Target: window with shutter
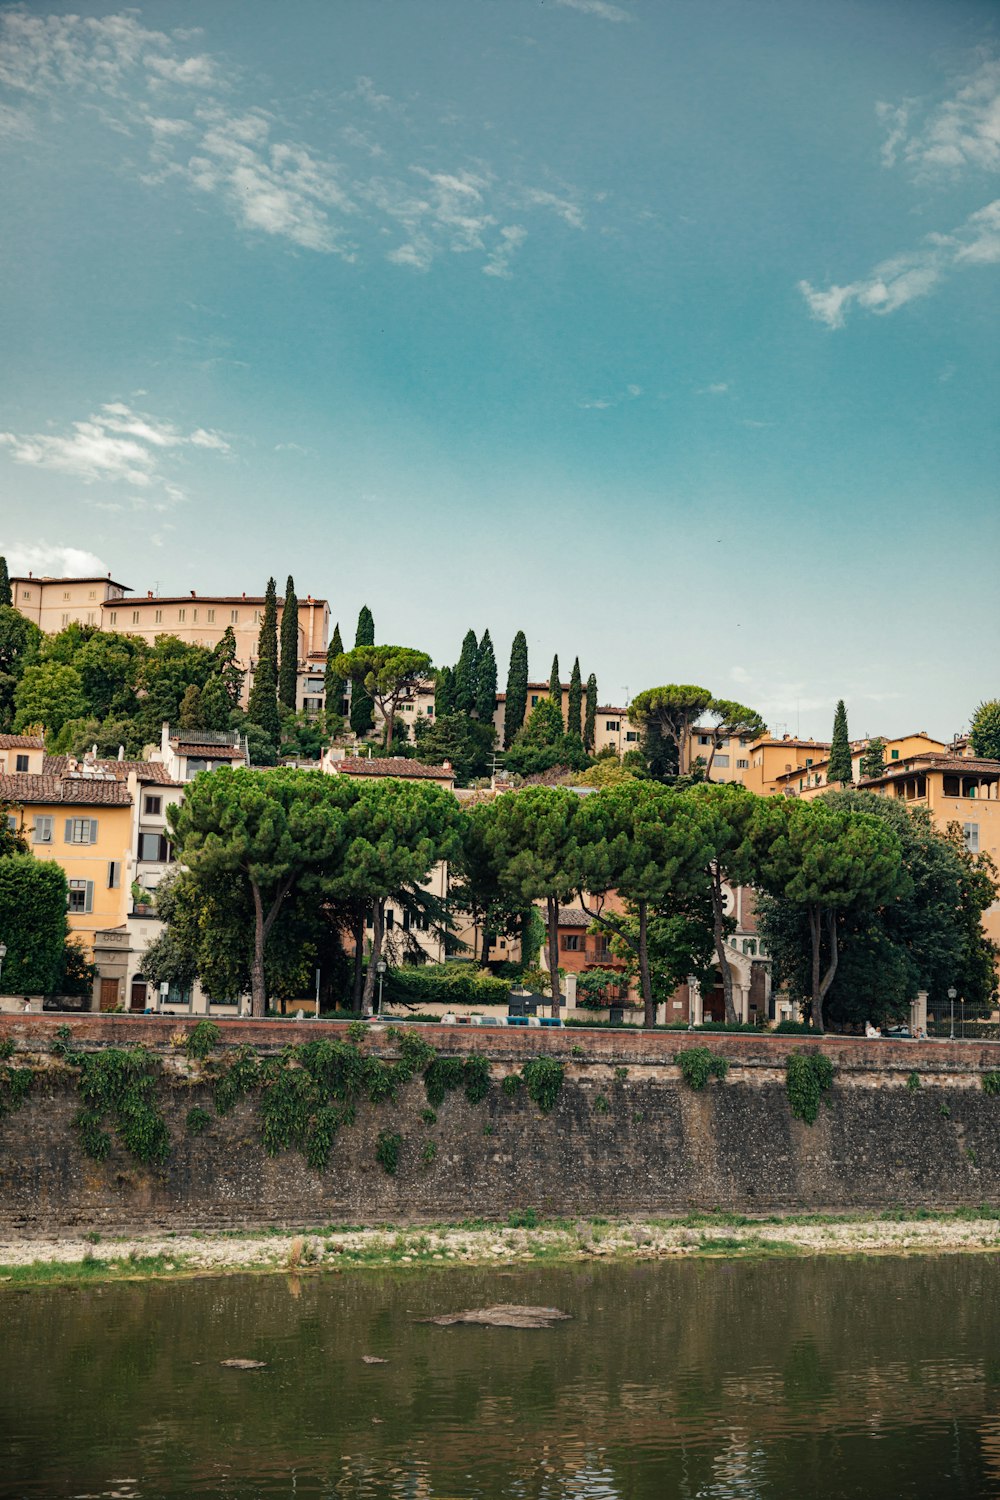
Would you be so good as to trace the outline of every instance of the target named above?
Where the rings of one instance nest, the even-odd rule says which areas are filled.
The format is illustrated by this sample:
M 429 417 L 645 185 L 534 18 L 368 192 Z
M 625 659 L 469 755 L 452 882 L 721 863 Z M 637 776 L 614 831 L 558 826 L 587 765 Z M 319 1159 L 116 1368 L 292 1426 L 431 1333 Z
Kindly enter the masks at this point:
M 53 819 L 51 815 L 36 815 L 33 826 L 33 843 L 51 843 L 53 838 Z
M 109 861 L 108 868 L 108 889 L 117 889 L 120 885 L 120 861 Z
M 85 894 L 85 904 L 84 909 L 85 913 L 90 913 L 93 909 L 93 901 L 94 881 L 88 881 L 84 883 L 86 887 Z
M 89 834 L 87 842 L 94 844 L 98 841 L 98 820 L 92 818 L 89 822 Z

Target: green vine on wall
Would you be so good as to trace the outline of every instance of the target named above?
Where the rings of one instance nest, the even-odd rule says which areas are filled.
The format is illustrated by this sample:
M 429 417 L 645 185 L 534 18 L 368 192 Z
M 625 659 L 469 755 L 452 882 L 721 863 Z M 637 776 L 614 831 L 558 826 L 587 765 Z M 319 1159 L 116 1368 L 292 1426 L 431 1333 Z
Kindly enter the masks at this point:
M 561 1091 L 564 1079 L 564 1066 L 549 1056 L 542 1056 L 530 1060 L 522 1066 L 521 1074 L 529 1096 L 543 1114 L 548 1114 L 554 1106 Z
M 996 1071 L 988 1071 L 980 1075 L 980 1082 L 982 1091 L 988 1095 L 994 1096 L 1000 1094 L 1000 1072 Z
M 707 1047 L 695 1047 L 682 1050 L 676 1054 L 675 1059 L 685 1083 L 694 1090 L 702 1090 L 711 1076 L 724 1080 L 728 1072 L 728 1059 L 712 1053 Z
M 0 1045 L 0 1116 L 0 1121 L 19 1110 L 22 1106 L 35 1081 L 35 1074 L 32 1069 L 11 1067 L 9 1063 L 15 1052 L 15 1045 L 12 1039 L 5 1039 Z
M 144 1047 L 108 1048 L 96 1053 L 70 1055 L 71 1065 L 79 1070 L 78 1088 L 83 1106 L 76 1118 L 85 1153 L 97 1160 L 104 1160 L 111 1150 L 111 1139 L 103 1127 L 107 1116 L 113 1116 L 122 1145 L 140 1162 L 149 1165 L 164 1162 L 170 1153 L 169 1133 L 156 1102 L 156 1080 L 161 1064 Z
M 788 1059 L 786 1067 L 786 1088 L 793 1116 L 811 1125 L 818 1116 L 822 1095 L 830 1089 L 833 1081 L 833 1067 L 828 1058 L 818 1053 L 793 1053 Z

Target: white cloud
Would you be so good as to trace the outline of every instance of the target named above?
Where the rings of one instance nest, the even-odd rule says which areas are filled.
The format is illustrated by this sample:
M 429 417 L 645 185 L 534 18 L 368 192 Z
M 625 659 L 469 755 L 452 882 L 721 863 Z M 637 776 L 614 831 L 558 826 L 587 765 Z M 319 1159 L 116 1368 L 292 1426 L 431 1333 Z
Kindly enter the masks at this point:
M 1000 170 L 1000 56 L 981 54 L 975 67 L 957 80 L 950 96 L 934 104 L 909 100 L 900 105 L 878 104 L 877 117 L 887 128 L 887 136 L 882 148 L 882 160 L 889 168 L 901 160 L 923 180 L 941 174 L 952 175 L 965 169 Z
M 104 575 L 109 572 L 106 562 L 94 553 L 87 550 L 61 545 L 40 542 L 9 545 L 6 553 L 9 570 L 13 575 L 24 575 L 30 572 L 37 576 L 68 577 L 80 577 Z
M 1000 203 L 998 199 L 973 213 L 949 235 L 930 233 L 917 249 L 898 255 L 878 264 L 866 277 L 844 285 L 833 284 L 824 290 L 815 288 L 806 280 L 797 285 L 814 317 L 832 329 L 841 328 L 852 304 L 879 315 L 886 315 L 931 292 L 952 269 L 1000 263 Z
M 720 396 L 729 392 L 729 386 L 728 382 L 716 382 L 698 389 L 697 394 L 701 395 Z
M 632 15 L 622 7 L 607 0 L 556 0 L 557 6 L 596 16 L 607 21 L 618 22 L 629 21 L 633 19 Z
M 188 436 L 171 424 L 134 411 L 122 402 L 107 403 L 86 419 L 73 422 L 67 432 L 20 434 L 0 431 L 0 447 L 7 449 L 14 462 L 65 474 L 89 484 L 96 481 L 124 482 L 143 490 L 161 484 L 170 498 L 174 498 L 161 466 L 165 450 L 190 446 L 229 452 L 229 444 L 216 433 L 200 427 Z
M 168 33 L 145 29 L 131 11 L 102 18 L 40 17 L 14 10 L 0 16 L 0 81 L 16 91 L 26 106 L 0 113 L 0 137 L 36 129 L 46 104 L 55 105 L 50 120 L 66 120 L 71 97 L 97 112 L 105 126 L 148 144 L 149 164 L 138 175 L 151 191 L 180 183 L 202 199 L 214 201 L 243 231 L 280 240 L 295 249 L 357 261 L 364 232 L 393 264 L 425 271 L 445 254 L 472 254 L 486 275 L 505 278 L 532 225 L 520 222 L 530 214 L 553 215 L 568 228 L 583 229 L 585 216 L 572 186 L 534 187 L 512 170 L 509 179 L 484 163 L 460 159 L 461 148 L 450 138 L 444 162 L 439 141 L 420 143 L 407 111 L 366 76 L 331 102 L 334 113 L 362 115 L 333 124 L 337 152 L 301 139 L 271 112 L 248 102 L 238 109 L 230 102 L 244 81 L 219 59 L 191 49 L 199 32 L 178 29 Z M 575 7 L 618 20 L 620 8 L 597 0 L 574 0 Z M 391 151 L 383 133 L 407 131 L 405 147 L 394 137 Z M 130 148 L 128 166 L 134 170 L 135 152 Z

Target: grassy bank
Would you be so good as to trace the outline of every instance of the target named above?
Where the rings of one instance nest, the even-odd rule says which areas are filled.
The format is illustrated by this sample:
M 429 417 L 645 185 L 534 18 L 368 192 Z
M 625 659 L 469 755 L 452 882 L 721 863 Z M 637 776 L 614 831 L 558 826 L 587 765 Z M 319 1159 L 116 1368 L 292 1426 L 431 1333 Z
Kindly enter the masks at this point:
M 304 1228 L 108 1237 L 93 1233 L 48 1239 L 0 1239 L 0 1292 L 25 1286 L 241 1273 L 273 1274 L 342 1273 L 354 1270 L 456 1265 L 522 1265 L 598 1259 L 643 1260 L 678 1256 L 707 1258 L 952 1253 L 1000 1250 L 1000 1208 L 986 1206 L 947 1213 L 893 1209 L 877 1215 L 818 1214 L 751 1217 L 736 1214 L 700 1213 L 678 1218 L 547 1220 L 526 1209 L 501 1225 L 480 1220 L 417 1227 L 333 1225 Z

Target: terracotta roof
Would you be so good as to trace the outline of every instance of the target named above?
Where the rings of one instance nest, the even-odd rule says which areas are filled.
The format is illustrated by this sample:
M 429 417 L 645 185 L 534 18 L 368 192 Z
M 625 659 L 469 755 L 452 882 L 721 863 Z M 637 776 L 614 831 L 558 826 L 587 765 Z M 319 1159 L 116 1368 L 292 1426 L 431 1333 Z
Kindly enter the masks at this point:
M 0 800 L 22 805 L 40 805 L 45 804 L 130 806 L 131 800 L 127 785 L 122 781 L 51 775 L 22 774 L 0 775 Z
M 211 605 L 215 604 L 263 606 L 266 602 L 266 596 L 238 595 L 230 596 L 189 593 L 180 596 L 144 595 L 135 596 L 125 601 L 127 607 L 171 605 L 200 604 Z M 298 606 L 319 605 L 327 604 L 327 600 L 320 598 L 304 596 L 298 598 Z M 112 608 L 123 601 L 106 600 L 101 601 L 102 607 Z M 280 612 L 284 602 L 283 594 L 278 594 L 277 605 Z
M 105 772 L 112 771 L 118 780 L 125 781 L 130 773 L 135 772 L 140 782 L 164 785 L 181 785 L 170 777 L 167 767 L 161 763 L 144 761 L 122 760 L 115 758 L 101 758 L 92 763 Z M 66 755 L 45 755 L 43 762 L 43 771 L 44 775 L 63 776 L 68 773 L 70 757 Z
M 929 771 L 949 772 L 961 776 L 991 774 L 1000 775 L 1000 760 L 934 754 L 925 752 L 896 761 L 888 762 L 882 775 L 865 782 L 865 785 L 897 779 L 902 774 L 913 774 Z
M 454 780 L 454 770 L 446 765 L 432 766 L 402 757 L 347 757 L 332 764 L 335 772 L 349 775 L 395 777 L 407 779 L 431 779 L 450 782 Z
M 54 583 L 75 584 L 88 583 L 92 582 L 112 585 L 131 592 L 130 586 L 126 586 L 114 580 L 108 575 L 103 575 L 76 577 L 69 577 L 42 575 L 15 575 L 10 578 L 10 583 L 41 583 L 50 584 Z
M 10 734 L 0 734 L 0 750 L 18 749 L 29 750 L 44 749 L 44 738 L 37 736 L 33 736 Z
M 172 739 L 169 744 L 179 753 L 191 758 L 210 760 L 244 760 L 246 757 L 243 748 L 231 745 L 216 745 L 193 743 L 180 743 Z
M 592 920 L 581 908 L 568 907 L 559 909 L 558 925 L 579 928 L 589 928 Z

